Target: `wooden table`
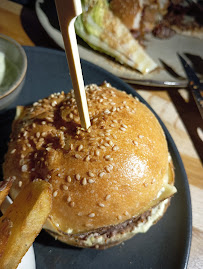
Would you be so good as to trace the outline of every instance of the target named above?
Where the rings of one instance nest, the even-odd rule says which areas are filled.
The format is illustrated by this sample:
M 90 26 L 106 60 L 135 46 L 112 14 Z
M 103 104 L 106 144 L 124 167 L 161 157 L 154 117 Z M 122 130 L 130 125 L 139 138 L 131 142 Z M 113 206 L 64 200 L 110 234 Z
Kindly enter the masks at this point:
M 183 161 L 187 174 L 190 186 L 192 200 L 193 216 L 193 235 L 191 251 L 188 269 L 203 269 L 203 191 L 203 169 L 201 161 L 203 161 L 203 123 L 196 106 L 193 100 L 186 89 L 169 89 L 165 90 L 159 89 L 150 90 L 134 86 L 139 93 L 151 106 L 158 114 L 161 118 L 171 134 L 177 146 Z M 37 19 L 34 9 L 22 7 L 21 5 L 5 0 L 0 0 L 0 33 L 7 35 L 13 38 L 22 45 L 35 46 L 37 45 L 54 48 L 59 48 L 49 37 L 43 29 Z

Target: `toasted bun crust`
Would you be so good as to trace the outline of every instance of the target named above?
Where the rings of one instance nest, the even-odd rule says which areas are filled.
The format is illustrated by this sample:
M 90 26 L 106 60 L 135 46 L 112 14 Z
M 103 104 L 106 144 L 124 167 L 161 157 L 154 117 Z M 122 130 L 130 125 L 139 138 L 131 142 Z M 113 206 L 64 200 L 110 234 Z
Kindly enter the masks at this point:
M 169 182 L 168 178 L 169 168 L 167 143 L 162 129 L 157 120 L 150 110 L 136 99 L 122 91 L 117 90 L 107 83 L 101 86 L 91 85 L 86 87 L 87 98 L 91 122 L 91 126 L 87 131 L 81 128 L 76 104 L 73 91 L 67 94 L 61 93 L 53 94 L 46 99 L 40 100 L 29 107 L 19 107 L 17 116 L 13 123 L 11 138 L 3 167 L 4 179 L 14 178 L 15 180 L 11 189 L 11 195 L 14 199 L 22 187 L 37 178 L 49 181 L 53 187 L 53 207 L 47 222 L 48 228 L 56 232 L 71 234 L 85 233 L 99 228 L 118 224 L 140 215 L 177 191 L 173 185 L 173 179 Z
M 134 29 L 134 21 L 139 12 L 141 17 L 142 10 L 142 6 L 139 0 L 124 0 L 126 1 L 120 0 L 112 0 L 110 4 L 110 7 L 114 14 L 121 19 L 122 22 L 130 29 Z M 137 23 L 139 27 L 139 22 L 137 22 Z

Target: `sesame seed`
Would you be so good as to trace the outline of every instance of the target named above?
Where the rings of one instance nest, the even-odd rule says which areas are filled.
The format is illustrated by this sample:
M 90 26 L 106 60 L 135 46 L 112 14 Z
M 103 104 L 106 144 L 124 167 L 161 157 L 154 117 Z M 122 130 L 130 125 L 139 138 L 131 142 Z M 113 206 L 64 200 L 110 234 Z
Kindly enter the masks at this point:
M 86 227 L 92 227 L 94 225 L 90 223 L 88 223 L 84 225 L 86 225 Z
M 91 218 L 95 217 L 95 213 L 91 213 L 87 216 Z
M 121 127 L 126 128 L 128 127 L 124 124 L 121 124 Z
M 75 178 L 76 176 L 76 180 L 80 180 L 80 175 L 78 174 L 76 174 Z
M 78 150 L 79 151 L 81 151 L 83 149 L 83 145 L 79 145 Z
M 73 202 L 70 202 L 70 206 L 73 207 L 75 206 L 75 202 L 71 201 Z
M 99 119 L 97 118 L 95 118 L 91 121 L 95 122 Z
M 104 146 L 108 147 L 110 145 L 108 143 L 104 143 Z
M 46 121 L 42 121 L 42 125 L 45 125 L 46 123 Z
M 138 142 L 134 140 L 132 141 L 134 145 L 138 146 Z
M 73 144 L 70 144 L 70 149 L 73 150 L 74 148 Z
M 26 164 L 24 165 L 23 165 L 21 169 L 23 171 L 21 172 L 26 172 L 28 168 Z
M 63 185 L 63 190 L 68 190 L 68 186 L 67 185 Z
M 90 161 L 90 156 L 88 156 L 90 155 L 86 156 L 85 161 Z
M 41 137 L 40 136 L 40 132 L 37 132 L 36 135 L 37 138 Z
M 124 215 L 126 216 L 130 216 L 129 215 L 128 211 L 125 211 Z
M 78 159 L 82 157 L 78 154 L 75 154 L 75 158 Z
M 119 219 L 117 220 L 121 220 L 122 218 L 123 217 L 119 215 L 117 218 Z
M 18 184 L 19 187 L 22 187 L 22 181 L 19 181 Z
M 83 178 L 82 183 L 82 185 L 86 185 L 87 183 L 87 179 L 85 178 Z
M 110 146 L 113 146 L 114 145 L 113 141 L 110 140 L 109 143 Z
M 73 119 L 74 116 L 73 113 L 70 113 L 69 116 L 70 119 Z
M 54 106 L 58 105 L 56 104 L 58 103 L 54 100 L 51 105 Z
M 68 175 L 67 180 L 70 184 L 71 180 L 71 177 L 69 176 Z
M 99 173 L 99 177 L 103 177 L 105 174 L 106 173 L 103 172 Z
M 156 179 L 154 178 L 153 177 L 152 184 L 156 182 Z
M 112 159 L 110 155 L 107 155 L 103 158 L 105 158 L 105 160 L 109 161 L 113 160 L 113 157 Z
M 99 203 L 100 208 L 101 207 L 105 207 L 106 206 L 102 203 Z
M 95 153 L 96 156 L 99 156 L 100 155 L 100 151 L 98 150 L 96 150 Z
M 71 202 L 71 196 L 68 196 L 67 201 L 67 202 Z
M 95 182 L 95 180 L 93 179 L 88 179 L 88 183 L 90 183 L 91 184 Z
M 117 136 L 114 134 L 112 134 L 113 138 L 116 139 L 117 139 Z
M 138 138 L 143 138 L 145 136 L 141 135 L 138 135 Z
M 53 197 L 56 197 L 58 193 L 57 189 L 56 191 L 53 192 Z
M 99 145 L 99 148 L 102 149 L 106 149 L 105 146 L 101 145 Z
M 109 167 L 106 167 L 105 169 L 109 174 L 111 170 Z
M 126 128 L 122 127 L 119 129 L 122 131 L 126 131 Z
M 78 135 L 82 132 L 79 130 L 77 130 L 76 133 Z
M 107 108 L 104 112 L 104 114 L 108 114 L 106 115 L 110 114 L 110 112 Z
M 11 152 L 11 154 L 14 154 L 16 151 L 16 149 L 13 149 Z
M 105 200 L 109 200 L 111 196 L 109 193 L 105 198 Z
M 149 184 L 145 182 L 143 183 L 144 187 L 147 187 L 148 185 Z
M 94 172 L 93 174 L 90 170 L 88 173 L 90 177 L 94 177 Z
M 119 148 L 117 145 L 112 148 L 114 150 L 112 151 L 117 151 Z

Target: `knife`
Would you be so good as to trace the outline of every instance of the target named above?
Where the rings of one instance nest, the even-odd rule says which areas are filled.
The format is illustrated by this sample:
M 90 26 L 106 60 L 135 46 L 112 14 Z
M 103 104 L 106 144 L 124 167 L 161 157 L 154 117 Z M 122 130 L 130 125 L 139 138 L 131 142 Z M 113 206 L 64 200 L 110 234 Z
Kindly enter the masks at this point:
M 202 118 L 203 120 L 203 85 L 200 81 L 195 72 L 193 69 L 180 54 L 177 54 L 180 60 L 184 70 L 189 82 L 188 85 L 188 86 L 191 91 L 198 108 Z

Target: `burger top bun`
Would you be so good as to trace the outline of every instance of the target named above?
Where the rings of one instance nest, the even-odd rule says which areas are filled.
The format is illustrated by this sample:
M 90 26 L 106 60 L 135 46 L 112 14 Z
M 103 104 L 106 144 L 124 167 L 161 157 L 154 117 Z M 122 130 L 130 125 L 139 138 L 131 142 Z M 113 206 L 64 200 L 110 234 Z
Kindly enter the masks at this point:
M 107 83 L 101 86 L 91 85 L 86 87 L 87 100 L 91 122 L 91 126 L 87 131 L 81 128 L 73 90 L 67 94 L 61 93 L 53 94 L 46 99 L 41 100 L 28 107 L 18 107 L 16 118 L 13 123 L 11 138 L 3 169 L 5 179 L 14 178 L 14 183 L 10 192 L 13 199 L 27 183 L 38 178 L 48 181 L 53 185 L 53 208 L 48 220 L 49 229 L 72 234 L 90 231 L 100 227 L 115 225 L 131 218 L 139 215 L 177 191 L 168 176 L 169 167 L 167 143 L 161 127 L 157 120 L 150 110 L 136 99 L 122 91 L 117 90 Z

